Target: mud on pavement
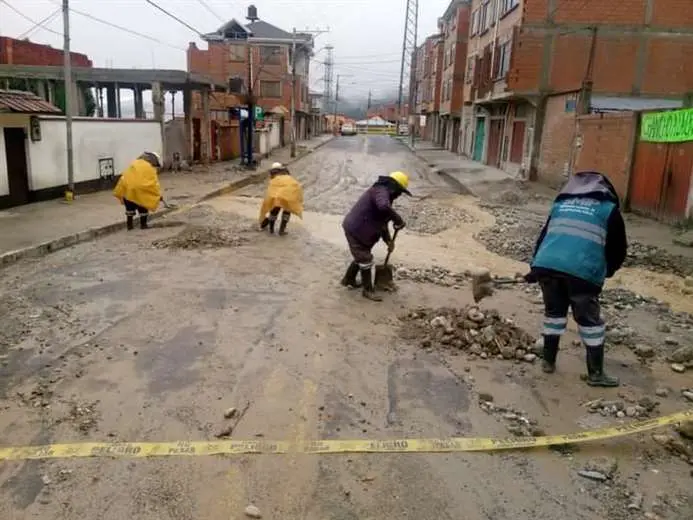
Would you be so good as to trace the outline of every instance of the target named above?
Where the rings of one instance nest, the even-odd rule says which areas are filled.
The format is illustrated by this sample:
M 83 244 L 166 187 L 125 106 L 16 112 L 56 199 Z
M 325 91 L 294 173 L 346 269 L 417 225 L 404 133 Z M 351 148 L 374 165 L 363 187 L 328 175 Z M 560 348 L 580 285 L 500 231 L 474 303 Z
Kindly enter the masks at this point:
M 466 436 L 500 437 L 572 432 L 628 423 L 630 407 L 643 417 L 664 415 L 689 407 L 690 372 L 677 373 L 668 358 L 690 343 L 690 317 L 665 299 L 607 291 L 605 301 L 611 331 L 607 365 L 625 384 L 615 391 L 592 389 L 582 383 L 583 352 L 572 325 L 562 344 L 556 375 L 541 374 L 533 354 L 543 312 L 535 287 L 506 289 L 473 308 L 466 270 L 482 262 L 504 276 L 525 269 L 521 262 L 490 252 L 472 236 L 497 221 L 476 200 L 450 193 L 447 185 L 401 147 L 384 137 L 336 139 L 291 167 L 305 185 L 307 210 L 303 221 L 291 220 L 286 238 L 256 230 L 261 186 L 212 201 L 188 213 L 172 216 L 178 225 L 121 233 L 6 268 L 0 286 L 2 445 L 30 445 L 63 442 L 97 442 L 210 440 L 231 426 L 231 438 L 255 440 L 372 439 Z M 170 457 L 163 459 L 68 459 L 4 462 L 0 464 L 0 518 L 195 519 L 244 518 L 247 511 L 265 518 L 497 519 L 688 518 L 692 516 L 689 430 L 684 426 L 605 442 L 552 449 L 489 454 L 392 454 L 313 456 Z M 431 209 L 418 227 L 404 231 L 394 254 L 398 288 L 379 306 L 338 285 L 349 259 L 339 225 L 342 214 L 379 173 L 397 169 L 411 172 L 413 192 Z M 214 240 L 193 238 L 191 248 L 158 247 L 154 244 L 174 244 L 192 230 L 202 230 Z M 482 338 L 487 326 L 515 351 L 506 356 Z M 479 330 L 481 353 L 474 349 L 472 330 Z M 246 239 L 237 247 L 226 247 L 235 237 Z M 241 418 L 228 409 L 245 410 Z

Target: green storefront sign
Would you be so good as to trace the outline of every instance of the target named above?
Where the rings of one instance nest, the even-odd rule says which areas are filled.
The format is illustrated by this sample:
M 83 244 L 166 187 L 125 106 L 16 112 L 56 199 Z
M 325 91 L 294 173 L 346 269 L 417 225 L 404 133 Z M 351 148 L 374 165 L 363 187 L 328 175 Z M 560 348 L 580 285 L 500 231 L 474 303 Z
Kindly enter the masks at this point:
M 263 121 L 264 119 L 264 111 L 262 107 L 257 105 L 255 106 L 254 115 L 254 119 L 257 121 Z
M 673 111 L 646 114 L 642 116 L 640 140 L 651 142 L 676 142 L 693 141 L 693 108 Z

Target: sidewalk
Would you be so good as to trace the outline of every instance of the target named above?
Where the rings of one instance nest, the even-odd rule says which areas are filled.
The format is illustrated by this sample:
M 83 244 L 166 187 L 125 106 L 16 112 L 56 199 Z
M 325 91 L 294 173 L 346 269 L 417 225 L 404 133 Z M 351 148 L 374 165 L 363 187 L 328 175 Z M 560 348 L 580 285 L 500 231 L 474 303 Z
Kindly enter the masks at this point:
M 441 148 L 433 143 L 426 141 L 416 141 L 413 150 L 408 140 L 401 140 L 407 147 L 437 173 L 447 178 L 450 182 L 458 187 L 462 193 L 478 195 L 480 191 L 486 189 L 491 185 L 510 183 L 514 181 L 513 177 L 501 170 L 475 161 Z
M 26 256 L 45 253 L 108 233 L 124 227 L 124 210 L 109 190 L 82 195 L 69 205 L 59 199 L 22 206 L 0 212 L 0 265 L 10 263 Z M 258 171 L 250 171 L 240 168 L 237 161 L 212 164 L 208 166 L 195 166 L 191 173 L 164 172 L 159 176 L 166 202 L 182 205 L 196 202 L 214 193 L 251 178 L 261 179 L 274 161 L 292 163 L 289 147 L 273 151 L 269 158 L 262 160 L 261 167 Z M 297 143 L 297 159 L 327 143 L 333 136 L 323 135 L 311 140 Z

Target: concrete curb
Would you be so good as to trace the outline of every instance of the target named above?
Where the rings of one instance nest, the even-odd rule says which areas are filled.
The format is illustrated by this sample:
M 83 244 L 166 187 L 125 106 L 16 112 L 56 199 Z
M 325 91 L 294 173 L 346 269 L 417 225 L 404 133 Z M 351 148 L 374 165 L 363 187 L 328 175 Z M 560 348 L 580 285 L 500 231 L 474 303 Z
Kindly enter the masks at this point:
M 105 236 L 126 229 L 126 224 L 124 220 L 98 227 L 89 229 L 47 241 L 40 244 L 0 254 L 0 268 L 8 266 L 24 259 L 41 257 L 51 253 Z M 223 195 L 228 194 L 266 179 L 269 169 L 265 169 L 238 180 L 204 195 L 190 205 L 195 205 Z M 290 165 L 304 158 L 331 141 L 335 138 L 331 137 L 310 149 L 304 154 L 289 160 L 285 164 Z M 150 214 L 150 219 L 155 220 L 177 210 L 177 208 L 165 208 Z

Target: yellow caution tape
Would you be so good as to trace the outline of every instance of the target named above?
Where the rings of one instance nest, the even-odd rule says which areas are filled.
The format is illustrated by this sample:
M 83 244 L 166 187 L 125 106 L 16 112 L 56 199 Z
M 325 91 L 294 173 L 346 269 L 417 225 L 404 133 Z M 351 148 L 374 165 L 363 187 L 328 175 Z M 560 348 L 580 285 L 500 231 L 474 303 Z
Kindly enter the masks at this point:
M 520 449 L 589 442 L 631 435 L 682 422 L 693 420 L 693 409 L 664 417 L 612 427 L 569 434 L 538 437 L 480 438 L 410 439 L 364 440 L 322 440 L 298 442 L 256 440 L 252 441 L 244 440 L 179 442 L 87 443 L 55 444 L 40 446 L 12 447 L 0 448 L 0 461 L 36 459 L 100 457 L 113 458 L 134 458 L 153 457 L 299 453 L 312 454 L 363 453 L 438 453 L 488 451 Z

